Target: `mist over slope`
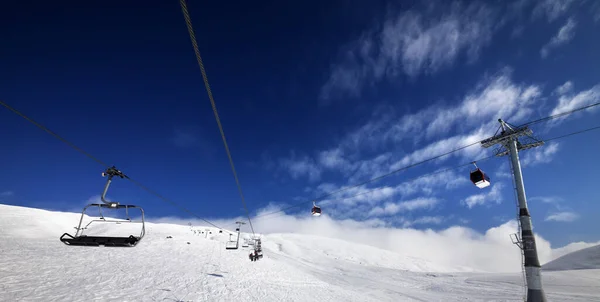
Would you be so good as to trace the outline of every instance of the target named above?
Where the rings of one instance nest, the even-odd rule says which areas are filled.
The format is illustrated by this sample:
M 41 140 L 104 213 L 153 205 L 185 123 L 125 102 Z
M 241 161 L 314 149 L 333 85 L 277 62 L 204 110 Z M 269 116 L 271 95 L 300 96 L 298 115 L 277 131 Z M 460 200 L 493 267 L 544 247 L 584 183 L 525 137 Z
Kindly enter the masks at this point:
M 57 239 L 65 232 L 73 233 L 80 214 L 48 211 L 23 207 L 0 205 L 0 301 L 126 301 L 391 301 L 461 301 L 518 300 L 524 291 L 521 273 L 482 273 L 478 266 L 480 260 L 456 259 L 455 264 L 432 261 L 450 259 L 448 255 L 440 257 L 443 251 L 432 252 L 427 249 L 445 249 L 450 252 L 455 241 L 448 240 L 429 247 L 432 238 L 460 238 L 466 229 L 452 229 L 440 232 L 409 230 L 362 230 L 356 222 L 336 222 L 329 219 L 313 221 L 313 230 L 320 230 L 322 234 L 280 233 L 260 234 L 263 242 L 264 258 L 252 263 L 248 257 L 252 247 L 230 250 L 224 249 L 230 235 L 212 227 L 181 225 L 161 222 L 146 224 L 146 235 L 135 248 L 82 247 L 66 246 Z M 600 270 L 545 272 L 544 285 L 551 300 L 558 301 L 591 301 L 600 296 Z M 395 251 L 363 243 L 365 235 L 388 235 L 385 239 L 398 240 L 390 235 L 415 236 L 414 246 L 403 251 Z M 472 246 L 489 249 L 494 246 L 494 237 L 503 238 L 503 226 L 481 234 L 469 233 L 459 250 Z M 122 221 L 118 223 L 105 223 L 89 227 L 89 232 L 137 232 L 133 223 Z M 322 224 L 330 224 L 333 233 L 348 231 L 352 227 L 360 241 L 332 237 Z M 426 234 L 428 239 L 418 241 L 417 234 Z M 309 221 L 303 221 L 300 226 L 309 227 Z M 423 256 L 415 255 L 420 249 Z

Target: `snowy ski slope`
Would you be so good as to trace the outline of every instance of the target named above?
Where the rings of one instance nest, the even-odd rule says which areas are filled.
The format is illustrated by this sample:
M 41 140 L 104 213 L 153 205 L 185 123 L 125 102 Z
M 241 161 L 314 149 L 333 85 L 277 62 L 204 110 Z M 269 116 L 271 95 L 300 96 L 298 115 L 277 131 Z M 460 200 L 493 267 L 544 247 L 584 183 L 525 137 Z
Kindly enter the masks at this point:
M 74 233 L 79 214 L 56 212 L 14 206 L 0 205 L 0 301 L 305 301 L 522 301 L 523 288 L 521 274 L 498 274 L 465 272 L 472 269 L 463 267 L 449 267 L 369 246 L 311 235 L 291 234 L 272 234 L 263 236 L 264 259 L 252 263 L 248 258 L 249 248 L 225 251 L 225 243 L 229 237 L 228 233 L 219 234 L 217 229 L 199 226 L 196 230 L 209 229 L 213 234 L 194 233 L 189 226 L 147 223 L 146 236 L 136 248 L 85 247 L 68 247 L 57 239 L 65 232 Z M 600 269 L 544 272 L 544 285 L 550 301 L 600 301 Z
M 600 245 L 590 247 L 576 251 L 563 256 L 543 265 L 543 270 L 546 271 L 572 270 L 589 269 L 600 269 Z

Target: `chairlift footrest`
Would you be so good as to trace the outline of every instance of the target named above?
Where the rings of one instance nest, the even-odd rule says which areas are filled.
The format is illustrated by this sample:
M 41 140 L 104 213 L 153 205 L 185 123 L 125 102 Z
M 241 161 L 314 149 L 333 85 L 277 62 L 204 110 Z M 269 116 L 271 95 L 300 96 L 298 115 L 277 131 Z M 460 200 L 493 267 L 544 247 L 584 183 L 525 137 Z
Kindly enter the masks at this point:
M 108 247 L 134 247 L 140 240 L 140 239 L 132 235 L 128 237 L 113 237 L 91 236 L 86 236 L 74 237 L 68 233 L 64 233 L 60 238 L 61 242 L 71 246 L 98 246 L 102 245 Z

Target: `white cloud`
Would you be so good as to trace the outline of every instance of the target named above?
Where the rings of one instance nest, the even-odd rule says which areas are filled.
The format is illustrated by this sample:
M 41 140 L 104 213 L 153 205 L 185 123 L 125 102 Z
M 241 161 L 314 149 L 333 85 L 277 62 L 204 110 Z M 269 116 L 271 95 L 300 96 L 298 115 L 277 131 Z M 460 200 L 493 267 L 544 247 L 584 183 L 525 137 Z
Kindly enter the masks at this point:
M 572 91 L 573 87 L 573 85 L 572 81 L 568 81 L 561 85 L 562 86 L 557 87 L 555 91 L 560 95 L 564 95 Z
M 538 4 L 534 8 L 533 13 L 534 17 L 546 16 L 547 19 L 550 23 L 566 13 L 571 5 L 576 0 L 539 0 L 535 2 Z
M 547 44 L 543 46 L 540 52 L 542 58 L 546 58 L 549 54 L 550 50 L 559 46 L 567 43 L 573 38 L 575 33 L 576 23 L 572 18 L 569 18 L 565 24 L 560 28 L 558 32 Z
M 560 203 L 563 199 L 559 197 L 555 196 L 535 196 L 527 199 L 530 201 L 536 202 L 539 201 L 543 203 L 552 204 L 556 204 Z
M 292 177 L 292 178 L 297 179 L 300 177 L 305 176 L 311 181 L 318 181 L 321 176 L 321 168 L 316 164 L 314 160 L 306 156 L 298 158 L 292 153 L 291 158 L 287 159 L 281 159 L 280 162 L 281 167 L 287 169 Z
M 519 152 L 522 156 L 521 157 L 521 163 L 523 167 L 528 166 L 532 166 L 543 163 L 548 163 L 552 161 L 554 155 L 558 152 L 559 148 L 559 144 L 555 142 L 535 148 Z
M 468 178 L 460 176 L 453 171 L 445 170 L 440 170 L 428 175 L 412 180 L 401 183 L 394 188 L 404 197 L 406 197 L 418 193 L 430 195 L 435 192 L 433 190 L 439 188 L 450 189 L 456 188 L 464 184 L 469 183 Z
M 319 204 L 334 208 L 345 214 L 349 213 L 359 205 L 364 205 L 373 206 L 381 202 L 386 201 L 396 197 L 406 198 L 416 194 L 422 194 L 428 196 L 432 196 L 436 189 L 442 188 L 448 190 L 454 189 L 469 182 L 466 176 L 457 175 L 454 171 L 447 169 L 442 169 L 437 171 L 411 179 L 405 181 L 394 186 L 367 187 L 366 185 L 351 188 L 337 194 L 319 202 Z M 317 194 L 324 194 L 336 191 L 340 189 L 338 186 L 328 183 L 324 183 L 317 187 Z M 393 209 L 401 209 L 396 205 L 387 205 L 387 211 Z M 383 213 L 386 207 L 382 207 L 375 212 Z
M 505 160 L 499 165 L 495 173 L 495 177 L 497 178 L 501 178 L 512 179 L 512 175 L 510 172 L 510 167 L 507 161 Z
M 467 7 L 457 2 L 444 9 L 439 9 L 445 13 L 437 15 L 430 11 L 420 12 L 412 10 L 402 12 L 387 19 L 381 27 L 363 33 L 358 39 L 346 46 L 339 63 L 333 66 L 328 79 L 322 88 L 320 98 L 326 100 L 346 95 L 359 96 L 363 87 L 372 82 L 378 81 L 386 77 L 394 77 L 401 73 L 414 77 L 422 73 L 433 73 L 452 64 L 464 51 L 471 61 L 476 59 L 481 48 L 489 43 L 493 30 L 496 11 L 482 3 L 471 3 Z
M 455 105 L 449 106 L 431 105 L 416 112 L 397 117 L 394 110 L 378 109 L 370 120 L 341 139 L 335 148 L 326 149 L 317 153 L 317 161 L 321 166 L 314 169 L 327 169 L 339 172 L 351 183 L 379 176 L 386 173 L 478 141 L 491 135 L 498 126 L 496 119 L 500 116 L 511 116 L 510 122 L 518 123 L 530 116 L 542 90 L 536 85 L 517 84 L 511 81 L 509 68 L 504 68 L 500 72 L 481 81 Z M 415 150 L 407 154 L 386 152 L 367 158 L 364 154 L 373 154 L 392 145 L 396 146 L 411 141 L 415 145 L 424 145 L 421 149 Z M 462 155 L 466 161 L 481 157 L 482 149 L 476 145 L 453 155 Z M 446 136 L 450 131 L 463 133 L 443 139 L 431 141 L 434 137 Z M 449 156 L 438 161 L 447 160 Z M 429 141 L 426 145 L 423 140 Z
M 319 157 L 319 163 L 325 167 L 334 169 L 338 168 L 343 169 L 350 169 L 352 168 L 350 164 L 347 160 L 343 158 L 343 152 L 339 147 L 334 149 L 328 150 L 320 152 Z
M 470 196 L 463 200 L 462 204 L 463 203 L 470 209 L 477 205 L 484 205 L 489 203 L 494 202 L 498 204 L 502 202 L 502 197 L 500 191 L 503 187 L 503 183 L 496 183 L 491 186 L 491 190 L 489 192 L 473 195 Z
M 368 216 L 394 215 L 400 212 L 411 211 L 421 209 L 425 209 L 432 208 L 440 202 L 437 198 L 417 198 L 412 200 L 395 203 L 389 202 L 385 203 L 382 207 L 376 207 L 371 210 Z
M 596 242 L 592 242 L 590 243 L 584 242 L 573 242 L 568 244 L 568 245 L 558 248 L 552 250 L 552 259 L 556 259 L 570 253 L 586 248 L 593 246 L 599 245 L 600 241 Z
M 587 90 L 581 91 L 575 95 L 567 93 L 561 95 L 555 108 L 551 111 L 550 115 L 553 115 L 565 112 L 594 103 L 600 102 L 600 85 L 596 85 L 591 88 Z M 586 110 L 590 111 L 594 109 L 591 108 Z
M 456 105 L 444 107 L 433 105 L 412 114 L 405 115 L 393 122 L 387 122 L 388 118 L 380 119 L 375 118 L 350 136 L 351 143 L 342 144 L 342 146 L 352 146 L 357 149 L 359 142 L 371 145 L 384 145 L 389 142 L 398 143 L 411 139 L 415 142 L 422 141 L 424 133 L 429 138 L 445 135 L 455 129 L 474 129 L 469 133 L 458 135 L 429 143 L 429 145 L 405 155 L 391 164 L 389 171 L 394 170 L 478 141 L 488 136 L 497 126 L 496 117 L 501 116 L 511 116 L 511 122 L 516 123 L 523 121 L 533 112 L 534 105 L 541 94 L 540 88 L 535 85 L 520 85 L 513 83 L 510 79 L 510 69 L 504 69 L 496 76 L 483 80 Z M 481 148 L 474 147 L 461 153 L 472 158 L 481 153 Z
M 425 216 L 418 218 L 410 222 L 410 225 L 429 224 L 433 224 L 438 225 L 444 222 L 444 217 L 440 216 Z
M 421 162 L 467 145 L 475 143 L 485 138 L 488 134 L 484 132 L 484 127 L 480 127 L 472 133 L 464 135 L 457 135 L 431 143 L 423 148 L 412 152 L 406 155 L 399 160 L 392 164 L 389 168 L 390 172 L 416 163 Z M 480 153 L 480 146 L 473 145 L 473 149 L 479 147 L 478 151 L 472 151 L 468 154 L 470 155 L 474 153 Z M 467 148 L 462 154 L 469 151 Z M 444 159 L 448 159 L 447 155 Z M 455 154 L 461 154 L 460 152 Z
M 439 108 L 435 114 L 433 121 L 427 123 L 426 134 L 430 137 L 436 134 L 444 134 L 450 131 L 454 125 L 460 124 L 464 125 L 473 126 L 495 117 L 512 115 L 511 121 L 516 122 L 522 120 L 529 115 L 532 111 L 530 107 L 541 94 L 540 87 L 533 85 L 527 86 L 514 84 L 510 78 L 510 69 L 505 69 L 497 76 L 480 82 L 474 90 L 468 93 L 458 106 L 447 108 Z
M 557 212 L 559 213 L 555 213 L 548 215 L 545 219 L 545 221 L 566 222 L 571 222 L 577 220 L 579 217 L 579 215 L 573 212 Z

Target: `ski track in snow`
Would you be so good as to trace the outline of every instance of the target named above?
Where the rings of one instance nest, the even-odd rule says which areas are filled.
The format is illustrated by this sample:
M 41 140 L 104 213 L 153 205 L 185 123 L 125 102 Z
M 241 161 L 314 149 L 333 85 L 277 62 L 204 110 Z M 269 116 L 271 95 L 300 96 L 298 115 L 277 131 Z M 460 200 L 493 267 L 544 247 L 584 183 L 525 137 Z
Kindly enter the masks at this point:
M 219 234 L 217 229 L 201 227 L 196 229 L 211 229 L 212 235 L 194 234 L 188 226 L 146 223 L 146 238 L 133 248 L 99 247 L 73 247 L 64 245 L 57 239 L 65 232 L 73 234 L 80 215 L 12 206 L 0 205 L 0 301 L 288 301 L 521 301 L 523 296 L 523 282 L 520 274 L 503 274 L 452 272 L 462 268 L 442 267 L 423 260 L 360 244 L 308 235 L 290 234 L 274 234 L 263 236 L 264 258 L 252 263 L 248 257 L 251 247 L 237 250 L 225 250 L 228 233 Z M 570 270 L 543 273 L 543 282 L 549 301 L 600 301 L 600 269 Z M 106 225 L 96 227 L 96 231 L 108 230 Z

